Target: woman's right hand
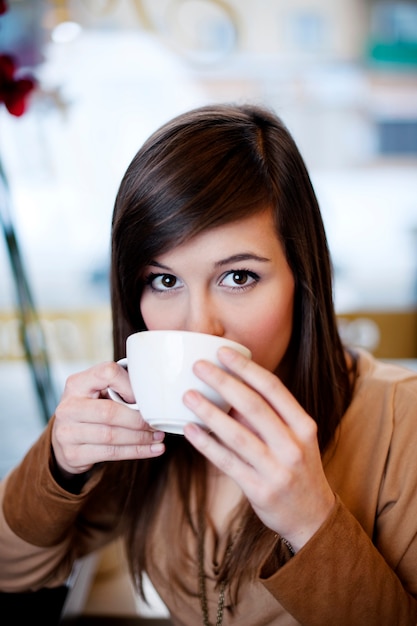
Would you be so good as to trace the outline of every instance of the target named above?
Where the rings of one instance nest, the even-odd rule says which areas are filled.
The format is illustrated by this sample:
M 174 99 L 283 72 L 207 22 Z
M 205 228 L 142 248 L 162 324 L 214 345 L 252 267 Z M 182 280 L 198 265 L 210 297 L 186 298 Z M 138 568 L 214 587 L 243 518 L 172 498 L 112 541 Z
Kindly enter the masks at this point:
M 139 411 L 127 407 L 108 398 L 106 389 L 110 386 L 129 402 L 135 401 L 126 370 L 115 362 L 106 362 L 92 367 L 80 373 L 71 375 L 67 380 L 61 400 L 56 410 L 52 433 L 52 446 L 59 469 L 71 475 L 83 473 L 89 470 L 94 464 L 108 461 L 150 458 L 160 456 L 165 449 L 163 432 L 153 430 L 143 419 Z

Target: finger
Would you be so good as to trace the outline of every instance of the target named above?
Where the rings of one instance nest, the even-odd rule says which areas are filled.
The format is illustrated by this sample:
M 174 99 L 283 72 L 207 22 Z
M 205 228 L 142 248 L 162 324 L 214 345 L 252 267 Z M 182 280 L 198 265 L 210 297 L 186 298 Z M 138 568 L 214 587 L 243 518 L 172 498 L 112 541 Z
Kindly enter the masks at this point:
M 243 418 L 242 422 L 260 437 L 271 444 L 275 438 L 286 435 L 288 429 L 287 424 L 280 417 L 267 400 L 256 390 L 235 376 L 207 361 L 198 361 L 193 368 L 194 373 L 217 391 Z M 210 430 L 215 430 L 215 426 L 211 422 L 208 426 Z M 208 415 L 206 419 L 215 419 L 215 416 Z
M 65 435 L 60 433 L 58 424 L 56 429 L 57 437 L 61 442 L 65 441 L 72 446 L 89 444 L 102 445 L 122 446 L 129 445 L 142 445 L 164 440 L 165 434 L 161 431 L 155 431 L 150 428 L 146 429 L 134 429 L 108 425 L 104 423 L 100 424 L 96 423 L 77 423 L 77 427 L 73 429 Z
M 90 397 L 95 398 L 97 397 L 110 386 L 120 393 L 125 400 L 129 402 L 134 402 L 134 398 L 129 380 L 127 371 L 120 365 L 112 361 L 102 363 L 95 365 L 82 372 L 73 374 L 69 376 L 66 382 L 63 394 L 63 398 L 70 396 Z
M 214 465 L 219 468 L 222 472 L 229 476 L 243 489 L 248 490 L 248 486 L 254 481 L 254 469 L 232 450 L 224 446 L 222 441 L 218 439 L 195 423 L 190 423 L 185 425 L 184 430 L 184 435 L 189 442 Z
M 237 376 L 264 397 L 273 408 L 280 416 L 282 420 L 290 426 L 295 432 L 302 431 L 306 425 L 311 419 L 287 388 L 274 373 L 268 371 L 236 351 L 225 347 L 221 347 L 218 353 L 219 360 L 224 365 L 236 376 Z
M 309 468 L 313 467 L 312 475 L 317 475 L 321 466 L 320 457 L 315 458 L 312 467 L 310 456 L 303 451 L 292 438 L 282 438 L 280 442 L 280 450 L 264 442 L 232 418 L 224 414 L 222 420 L 220 417 L 221 411 L 197 391 L 187 392 L 184 401 L 205 423 L 219 426 L 217 440 L 195 424 L 188 424 L 184 429 L 185 435 L 190 442 L 195 447 L 222 471 L 228 475 L 239 485 L 253 505 L 267 512 L 269 508 L 273 516 L 277 501 L 300 500 L 311 487 L 310 483 L 306 486 L 305 476 L 310 476 Z
M 63 455 L 63 459 L 57 459 L 61 468 L 70 473 L 80 473 L 88 470 L 94 465 L 99 463 L 116 461 L 145 459 L 160 456 L 165 452 L 165 444 L 162 442 L 155 442 L 150 444 L 117 446 L 111 445 L 98 445 L 86 444 L 78 446 L 65 455 Z
M 56 417 L 58 421 L 70 423 L 96 423 L 103 424 L 136 430 L 153 430 L 145 421 L 139 411 L 128 407 L 110 399 L 77 397 L 72 396 L 63 399 L 56 409 Z
M 144 421 L 139 412 L 123 406 L 110 400 L 70 397 L 58 406 L 55 417 L 52 436 L 52 442 L 57 460 L 60 466 L 68 472 L 75 472 L 85 471 L 97 462 L 110 461 L 116 459 L 129 459 L 146 458 L 162 454 L 165 448 L 158 446 L 164 439 L 165 433 L 153 429 Z
M 231 476 L 236 480 L 240 482 L 250 467 L 266 475 L 271 472 L 271 461 L 276 461 L 262 439 L 236 420 L 223 412 L 197 391 L 191 390 L 184 395 L 184 403 L 207 425 L 209 432 L 199 429 L 203 432 L 195 431 L 192 443 L 216 465 L 223 471 Z M 210 432 L 215 434 L 216 438 L 210 436 Z

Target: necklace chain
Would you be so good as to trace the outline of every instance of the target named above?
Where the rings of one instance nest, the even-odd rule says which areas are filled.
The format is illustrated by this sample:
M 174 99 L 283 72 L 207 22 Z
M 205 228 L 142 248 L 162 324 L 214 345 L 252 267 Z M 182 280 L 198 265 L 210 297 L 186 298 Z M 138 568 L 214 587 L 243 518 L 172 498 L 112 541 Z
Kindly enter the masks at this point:
M 204 626 L 211 626 L 208 613 L 208 606 L 206 584 L 206 577 L 204 569 L 204 550 L 205 528 L 203 517 L 203 514 L 200 519 L 198 545 L 198 566 L 199 588 L 199 596 Z M 225 593 L 227 581 L 223 580 L 220 585 L 216 619 L 216 623 L 215 626 L 222 626 L 223 621 L 223 617 L 225 597 Z M 233 541 L 234 540 L 230 539 L 226 548 L 225 559 L 228 559 L 232 549 Z

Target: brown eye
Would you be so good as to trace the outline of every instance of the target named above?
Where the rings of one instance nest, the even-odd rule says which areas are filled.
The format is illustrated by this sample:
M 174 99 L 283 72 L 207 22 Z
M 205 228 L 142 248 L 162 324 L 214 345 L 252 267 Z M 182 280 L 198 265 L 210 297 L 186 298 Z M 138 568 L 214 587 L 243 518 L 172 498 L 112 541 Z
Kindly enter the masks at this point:
M 166 288 L 170 288 L 174 287 L 177 281 L 176 277 L 172 275 L 167 274 L 162 276 L 161 275 L 160 281 L 161 285 Z
M 247 270 L 231 270 L 222 275 L 220 282 L 221 285 L 229 289 L 237 292 L 242 291 L 254 286 L 258 283 L 260 279 L 259 275 L 254 272 Z
M 182 287 L 182 281 L 177 276 L 170 274 L 160 274 L 150 273 L 145 280 L 145 284 L 149 286 L 153 291 L 158 292 L 166 292 L 178 289 Z
M 245 285 L 248 279 L 248 273 L 246 272 L 234 272 L 232 276 L 232 279 L 235 284 L 240 285 Z

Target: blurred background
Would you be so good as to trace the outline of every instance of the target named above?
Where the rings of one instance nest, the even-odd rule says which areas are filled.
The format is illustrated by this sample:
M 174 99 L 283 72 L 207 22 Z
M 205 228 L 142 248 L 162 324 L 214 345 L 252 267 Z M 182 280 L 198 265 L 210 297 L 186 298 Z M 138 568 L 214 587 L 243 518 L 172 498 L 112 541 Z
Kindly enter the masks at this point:
M 12 113 L 0 104 L 1 219 L 0 258 L 0 477 L 20 458 L 48 420 L 68 374 L 97 361 L 112 358 L 108 279 L 110 224 L 114 199 L 121 176 L 144 139 L 166 120 L 191 107 L 214 101 L 253 101 L 271 106 L 289 127 L 307 163 L 322 210 L 334 264 L 336 306 L 343 335 L 351 344 L 362 345 L 384 359 L 398 359 L 414 367 L 417 351 L 417 1 L 370 0 L 11 0 L 0 3 L 0 55 L 11 55 L 15 63 L 15 80 L 31 76 L 37 83 L 28 95 L 23 114 Z M 4 94 L 5 77 L 0 75 L 0 101 Z

